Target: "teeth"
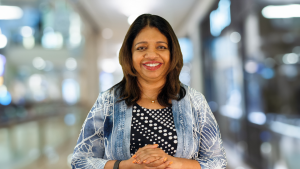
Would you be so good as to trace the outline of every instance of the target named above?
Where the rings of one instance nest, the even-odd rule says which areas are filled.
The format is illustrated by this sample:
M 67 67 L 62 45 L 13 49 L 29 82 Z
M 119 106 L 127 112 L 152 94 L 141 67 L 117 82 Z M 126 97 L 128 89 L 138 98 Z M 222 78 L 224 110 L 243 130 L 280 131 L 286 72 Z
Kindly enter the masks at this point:
M 146 64 L 146 66 L 153 67 L 160 65 L 158 64 L 160 63 L 156 63 L 154 64 Z

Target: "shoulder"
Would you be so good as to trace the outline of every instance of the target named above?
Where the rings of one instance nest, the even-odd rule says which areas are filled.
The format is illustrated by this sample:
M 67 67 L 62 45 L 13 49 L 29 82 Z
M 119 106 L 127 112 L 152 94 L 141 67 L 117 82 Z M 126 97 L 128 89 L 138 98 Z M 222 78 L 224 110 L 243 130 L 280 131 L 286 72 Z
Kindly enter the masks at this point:
M 109 103 L 113 101 L 115 97 L 115 93 L 114 95 L 115 91 L 114 93 L 115 88 L 111 87 L 113 88 L 108 89 L 105 91 L 100 92 L 98 96 L 97 101 L 99 104 L 108 102 Z
M 200 92 L 199 92 L 193 88 L 189 86 L 182 84 L 181 85 L 186 91 L 186 93 L 187 97 L 188 97 L 193 100 L 201 99 L 205 99 L 203 94 Z
M 201 109 L 201 107 L 207 103 L 205 98 L 203 94 L 200 92 L 189 86 L 185 85 L 182 84 L 181 86 L 185 88 L 186 92 L 186 94 L 185 99 L 189 99 L 188 100 L 191 104 L 193 108 L 197 109 Z

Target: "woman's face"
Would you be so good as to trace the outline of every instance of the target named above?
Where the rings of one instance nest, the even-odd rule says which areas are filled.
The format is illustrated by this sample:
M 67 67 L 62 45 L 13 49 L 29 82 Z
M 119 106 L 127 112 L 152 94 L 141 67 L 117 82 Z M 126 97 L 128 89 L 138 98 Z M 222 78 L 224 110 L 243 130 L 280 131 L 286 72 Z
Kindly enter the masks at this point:
M 168 71 L 170 59 L 170 52 L 168 46 L 168 40 L 156 27 L 148 27 L 143 28 L 136 37 L 133 42 L 132 49 L 132 53 L 133 65 L 138 74 L 138 78 L 148 81 L 165 80 L 167 71 Z

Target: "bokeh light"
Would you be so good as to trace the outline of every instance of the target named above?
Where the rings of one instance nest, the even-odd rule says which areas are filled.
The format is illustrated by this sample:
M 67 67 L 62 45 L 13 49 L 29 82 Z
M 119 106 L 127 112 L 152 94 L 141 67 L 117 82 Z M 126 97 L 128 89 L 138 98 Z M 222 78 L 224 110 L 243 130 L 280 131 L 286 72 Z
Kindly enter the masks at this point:
M 297 54 L 293 53 L 288 53 L 290 54 L 285 54 L 282 59 L 283 63 L 288 64 L 296 64 L 299 60 L 299 56 Z
M 12 100 L 11 94 L 7 91 L 5 96 L 0 96 L 0 104 L 5 105 L 6 106 L 10 104 Z
M 46 63 L 43 58 L 39 57 L 37 57 L 33 59 L 32 63 L 35 68 L 39 70 L 43 70 L 46 66 Z
M 69 70 L 75 70 L 77 67 L 77 63 L 76 59 L 72 58 L 68 58 L 65 63 L 66 68 Z
M 247 63 L 246 61 L 245 68 L 246 72 L 250 73 L 251 74 L 256 73 L 258 70 L 258 64 L 256 62 L 252 61 L 248 61 Z
M 4 73 L 5 69 L 6 60 L 5 56 L 4 56 L 0 54 L 0 75 L 1 77 Z
M 44 31 L 45 32 L 42 38 L 42 45 L 44 48 L 51 49 L 61 49 L 63 46 L 63 42 L 64 42 L 62 34 L 59 32 L 57 32 L 51 31 L 51 28 L 49 28 Z
M 0 31 L 0 49 L 6 47 L 6 46 L 8 42 L 7 37 L 5 35 L 1 33 L 1 28 Z
M 72 105 L 76 103 L 77 103 L 78 100 L 80 95 L 80 90 L 78 82 L 73 79 L 65 79 L 62 84 L 62 93 L 64 101 L 68 104 Z
M 33 36 L 33 29 L 31 27 L 27 26 L 24 26 L 22 27 L 20 32 L 23 37 L 29 37 Z
M 104 59 L 99 61 L 100 65 L 100 69 L 101 69 L 107 73 L 112 73 L 116 71 L 117 67 L 115 62 L 114 59 Z
M 240 33 L 236 32 L 234 32 L 230 34 L 230 38 L 231 42 L 236 43 L 240 42 L 241 41 L 241 37 Z
M 248 116 L 248 120 L 253 123 L 256 124 L 261 125 L 265 124 L 266 120 L 266 115 L 262 112 L 250 112 Z
M 275 74 L 273 69 L 269 68 L 264 68 L 261 72 L 262 77 L 266 79 L 272 79 L 273 78 Z

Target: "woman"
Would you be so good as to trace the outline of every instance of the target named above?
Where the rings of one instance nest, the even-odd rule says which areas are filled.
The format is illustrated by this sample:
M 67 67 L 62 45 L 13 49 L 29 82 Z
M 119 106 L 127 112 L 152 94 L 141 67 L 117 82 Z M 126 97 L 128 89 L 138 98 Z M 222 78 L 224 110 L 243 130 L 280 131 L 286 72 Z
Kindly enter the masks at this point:
M 180 83 L 179 76 L 183 64 L 183 60 L 179 44 L 176 35 L 167 21 L 159 16 L 149 14 L 145 14 L 138 17 L 130 27 L 125 38 L 119 54 L 119 60 L 123 70 L 124 76 L 123 80 L 109 90 L 101 93 L 84 122 L 72 159 L 72 169 L 82 168 L 127 169 L 141 168 L 146 169 L 156 168 L 189 169 L 221 169 L 226 168 L 227 162 L 218 125 L 203 95 L 191 88 Z

